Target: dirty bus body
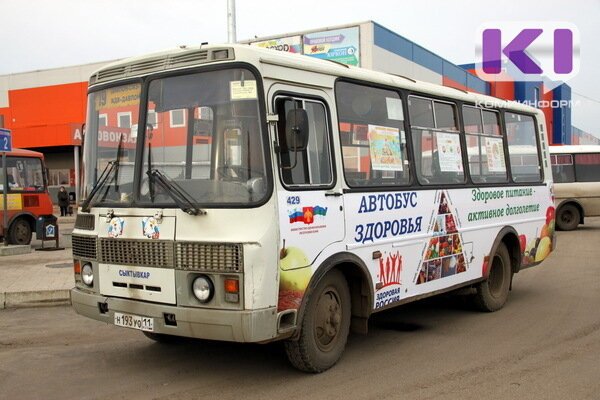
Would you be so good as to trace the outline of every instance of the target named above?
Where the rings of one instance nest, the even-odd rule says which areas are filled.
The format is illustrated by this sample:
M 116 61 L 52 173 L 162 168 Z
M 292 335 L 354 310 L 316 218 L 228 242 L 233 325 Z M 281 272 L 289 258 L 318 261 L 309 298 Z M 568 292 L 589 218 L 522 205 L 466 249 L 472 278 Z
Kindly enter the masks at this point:
M 575 230 L 579 224 L 583 224 L 586 217 L 593 217 L 600 216 L 600 145 L 567 145 L 565 146 L 550 146 L 553 177 L 555 185 L 556 209 L 556 220 L 557 228 L 563 230 Z
M 84 163 L 83 202 L 72 237 L 76 286 L 72 292 L 72 304 L 80 314 L 109 323 L 141 330 L 156 341 L 171 335 L 244 342 L 283 340 L 290 362 L 302 370 L 317 372 L 329 368 L 341 357 L 349 330 L 366 333 L 368 317 L 376 311 L 465 286 L 474 288 L 473 300 L 482 310 L 493 311 L 505 305 L 513 273 L 542 261 L 551 252 L 554 232 L 554 210 L 543 114 L 535 109 L 461 91 L 305 57 L 236 45 L 186 48 L 117 63 L 99 70 L 90 80 Z M 512 159 L 526 147 L 533 157 Z

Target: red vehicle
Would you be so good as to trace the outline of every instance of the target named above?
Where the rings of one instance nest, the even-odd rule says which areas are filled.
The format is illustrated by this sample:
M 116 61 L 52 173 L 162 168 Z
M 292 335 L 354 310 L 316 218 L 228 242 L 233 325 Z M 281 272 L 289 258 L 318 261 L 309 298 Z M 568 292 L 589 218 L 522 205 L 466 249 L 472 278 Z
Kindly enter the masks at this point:
M 2 176 L 0 167 L 0 237 L 6 236 L 10 244 L 30 244 L 32 237 L 32 232 L 36 230 L 37 224 L 41 224 L 49 218 L 54 219 L 52 202 L 47 189 L 46 170 L 42 153 L 20 149 L 14 149 L 7 153 L 7 182 L 2 182 Z M 8 188 L 7 196 L 8 214 L 8 225 L 4 228 L 3 221 L 3 191 Z

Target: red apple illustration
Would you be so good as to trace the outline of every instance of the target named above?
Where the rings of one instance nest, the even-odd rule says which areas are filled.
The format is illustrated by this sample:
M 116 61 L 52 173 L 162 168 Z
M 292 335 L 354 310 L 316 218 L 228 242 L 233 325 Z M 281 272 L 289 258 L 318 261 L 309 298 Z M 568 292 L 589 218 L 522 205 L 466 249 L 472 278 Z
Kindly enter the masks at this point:
M 522 255 L 525 251 L 526 247 L 526 236 L 524 235 L 519 235 L 520 248 Z
M 546 215 L 546 224 L 549 224 L 550 222 L 550 221 L 554 220 L 555 216 L 555 207 L 551 206 L 547 208 Z

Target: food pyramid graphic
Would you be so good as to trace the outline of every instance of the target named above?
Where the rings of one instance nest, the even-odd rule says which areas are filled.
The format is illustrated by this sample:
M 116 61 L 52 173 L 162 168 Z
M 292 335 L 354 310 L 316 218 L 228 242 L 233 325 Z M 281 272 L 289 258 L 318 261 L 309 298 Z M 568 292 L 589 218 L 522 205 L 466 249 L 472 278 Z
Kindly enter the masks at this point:
M 466 258 L 463 249 L 463 242 L 461 234 L 457 230 L 456 218 L 450 203 L 448 195 L 446 191 L 442 191 L 440 197 L 438 211 L 434 214 L 433 229 L 433 235 L 429 241 L 425 251 L 421 266 L 416 283 L 420 284 L 452 276 L 467 271 L 467 265 Z

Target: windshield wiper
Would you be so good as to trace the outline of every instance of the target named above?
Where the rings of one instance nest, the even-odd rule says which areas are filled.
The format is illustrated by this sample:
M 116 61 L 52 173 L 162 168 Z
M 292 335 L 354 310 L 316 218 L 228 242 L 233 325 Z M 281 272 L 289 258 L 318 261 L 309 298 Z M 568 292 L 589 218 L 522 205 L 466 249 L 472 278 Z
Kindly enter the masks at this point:
M 119 184 L 118 180 L 119 174 L 119 170 L 120 160 L 122 155 L 123 133 L 121 133 L 117 150 L 114 178 L 115 188 L 115 192 L 119 192 Z
M 89 212 L 89 206 L 92 200 L 96 195 L 100 189 L 108 179 L 115 167 L 116 161 L 110 161 L 105 167 L 102 172 L 98 180 L 88 196 L 81 205 L 81 210 L 84 212 Z
M 150 181 L 155 180 L 157 184 L 163 188 L 167 193 L 183 211 L 190 215 L 206 215 L 206 211 L 198 208 L 194 204 L 193 198 L 182 188 L 178 184 L 156 169 L 151 169 L 146 172 Z
M 115 171 L 115 190 L 118 190 L 118 184 L 116 181 L 118 177 L 119 162 L 122 150 L 122 142 L 123 135 L 121 134 L 117 150 L 117 154 L 116 159 L 111 161 L 106 165 L 96 183 L 92 189 L 90 193 L 81 205 L 82 212 L 89 212 L 89 206 L 91 202 L 108 179 L 111 175 L 113 171 Z
M 151 149 L 151 143 L 148 143 L 147 167 L 147 169 L 146 173 L 148 177 L 148 186 L 150 198 L 152 203 L 154 203 L 154 188 L 152 176 L 151 177 L 152 172 Z

